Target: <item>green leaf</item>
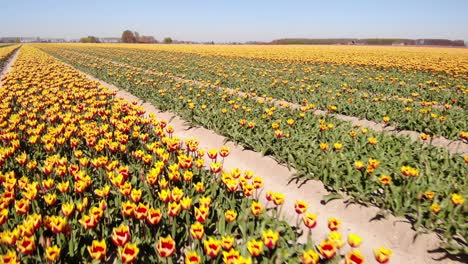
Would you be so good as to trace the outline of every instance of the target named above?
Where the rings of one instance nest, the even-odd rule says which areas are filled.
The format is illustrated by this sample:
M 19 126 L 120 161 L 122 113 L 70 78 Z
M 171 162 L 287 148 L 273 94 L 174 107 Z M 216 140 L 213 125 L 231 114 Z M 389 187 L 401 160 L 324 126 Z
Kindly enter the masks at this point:
M 322 202 L 323 200 L 324 204 L 326 204 L 333 200 L 339 199 L 343 199 L 343 196 L 341 194 L 337 193 L 331 193 L 326 195 L 325 194 L 322 198 Z

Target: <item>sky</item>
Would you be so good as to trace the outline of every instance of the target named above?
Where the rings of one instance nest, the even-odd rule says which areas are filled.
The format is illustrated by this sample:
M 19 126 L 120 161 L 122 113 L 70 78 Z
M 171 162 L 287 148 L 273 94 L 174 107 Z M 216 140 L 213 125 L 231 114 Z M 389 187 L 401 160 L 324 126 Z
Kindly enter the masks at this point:
M 10 0 L 0 0 L 0 37 L 33 37 L 74 39 L 90 35 L 101 37 L 120 37 L 123 31 L 127 29 L 138 32 L 142 35 L 150 35 L 160 40 L 167 36 L 179 40 L 227 42 L 268 41 L 280 38 L 434 38 L 461 39 L 468 41 L 468 0 L 314 0 L 195 0 L 132 0 Z

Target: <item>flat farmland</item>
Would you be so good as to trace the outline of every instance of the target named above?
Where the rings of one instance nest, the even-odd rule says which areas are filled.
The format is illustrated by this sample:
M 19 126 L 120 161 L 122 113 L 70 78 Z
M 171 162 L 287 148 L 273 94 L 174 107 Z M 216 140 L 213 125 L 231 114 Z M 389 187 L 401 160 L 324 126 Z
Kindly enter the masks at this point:
M 405 221 L 414 236 L 428 234 L 436 248 L 460 263 L 467 254 L 468 137 L 468 49 L 459 48 L 350 46 L 186 45 L 90 44 L 30 44 L 0 47 L 0 64 L 10 60 L 11 68 L 3 77 L 0 88 L 0 176 L 2 199 L 0 245 L 2 256 L 28 263 L 51 261 L 73 262 L 212 263 L 348 263 L 404 261 L 408 252 L 393 245 L 410 241 L 403 231 L 389 224 L 386 231 L 375 229 L 374 222 Z M 367 224 L 350 216 L 348 224 L 327 212 L 338 202 L 343 204 L 342 214 L 355 216 L 372 209 L 374 219 Z M 316 191 L 314 184 L 320 184 L 322 212 L 310 205 L 308 193 Z M 262 156 L 269 158 L 270 173 L 284 169 L 283 178 L 270 177 L 258 169 L 265 161 Z M 433 263 L 431 257 L 421 255 L 425 248 L 407 263 Z M 204 149 L 204 143 L 221 139 L 224 146 Z M 381 233 L 396 233 L 395 243 L 379 237 Z M 206 132 L 201 138 L 191 137 L 193 126 Z M 163 119 L 164 113 L 149 111 L 147 105 L 156 110 L 171 113 L 173 118 Z M 243 168 L 258 161 L 259 167 Z M 122 99 L 118 95 L 121 91 L 128 95 Z M 361 243 L 367 239 L 379 244 Z

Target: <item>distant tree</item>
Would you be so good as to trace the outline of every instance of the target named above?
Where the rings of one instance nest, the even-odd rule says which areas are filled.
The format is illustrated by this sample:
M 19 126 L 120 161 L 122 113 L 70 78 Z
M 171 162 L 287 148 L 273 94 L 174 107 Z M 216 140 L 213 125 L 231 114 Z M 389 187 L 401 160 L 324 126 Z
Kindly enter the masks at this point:
M 15 43 L 21 43 L 21 41 L 19 37 L 17 37 L 15 41 Z
M 163 42 L 166 44 L 169 44 L 173 42 L 172 38 L 168 37 L 164 38 Z
M 152 36 L 140 36 L 142 37 L 138 37 L 137 40 L 138 43 L 157 43 L 157 40 Z
M 122 35 L 121 39 L 123 43 L 134 43 L 136 42 L 136 38 L 134 33 L 133 32 L 129 30 L 125 30 L 122 34 Z
M 80 38 L 80 42 L 83 43 L 98 43 L 100 42 L 98 38 L 93 36 L 90 36 L 86 37 Z

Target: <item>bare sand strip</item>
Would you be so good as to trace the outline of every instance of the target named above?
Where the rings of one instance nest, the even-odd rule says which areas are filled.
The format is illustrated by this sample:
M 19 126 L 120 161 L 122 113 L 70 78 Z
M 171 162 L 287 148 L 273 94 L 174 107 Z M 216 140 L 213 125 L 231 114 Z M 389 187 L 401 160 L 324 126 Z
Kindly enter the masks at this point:
M 102 85 L 116 92 L 116 97 L 125 99 L 129 101 L 137 101 L 146 110 L 146 114 L 154 113 L 158 119 L 168 121 L 175 129 L 174 135 L 183 140 L 190 138 L 198 138 L 200 142 L 200 148 L 207 149 L 213 148 L 218 149 L 225 144 L 232 150 L 224 165 L 224 169 L 240 168 L 242 170 L 251 170 L 254 174 L 263 178 L 265 183 L 264 189 L 279 192 L 285 194 L 286 198 L 282 213 L 283 218 L 293 225 L 296 223 L 296 214 L 294 210 L 294 204 L 296 200 L 303 200 L 310 206 L 309 211 L 318 213 L 318 223 L 312 232 L 314 240 L 318 241 L 326 237 L 328 232 L 327 225 L 327 219 L 334 216 L 342 221 L 341 231 L 345 241 L 348 233 L 356 233 L 363 237 L 364 241 L 360 248 L 363 254 L 370 263 L 375 263 L 372 251 L 375 247 L 383 246 L 390 247 L 393 252 L 391 263 L 423 264 L 436 263 L 463 263 L 447 259 L 437 260 L 445 255 L 439 252 L 431 253 L 429 251 L 437 250 L 440 240 L 436 234 L 423 234 L 416 237 L 416 233 L 405 218 L 390 216 L 385 219 L 372 221 L 379 209 L 375 207 L 369 207 L 358 205 L 346 205 L 344 200 L 334 200 L 325 205 L 321 203 L 322 197 L 328 193 L 320 181 L 311 180 L 301 186 L 288 182 L 295 172 L 278 163 L 270 157 L 264 156 L 254 151 L 246 150 L 242 147 L 231 142 L 224 144 L 226 138 L 202 127 L 191 128 L 182 119 L 170 112 L 161 112 L 150 104 L 115 86 L 100 80 L 90 75 L 80 71 L 90 79 L 97 81 Z M 265 204 L 267 204 L 263 193 L 260 200 Z M 345 246 L 342 252 L 347 252 L 349 246 Z
M 468 142 L 464 142 L 459 140 L 451 140 L 444 137 L 431 137 L 429 140 L 425 141 L 420 138 L 420 133 L 415 131 L 407 130 L 399 130 L 395 127 L 383 123 L 379 123 L 361 118 L 339 114 L 330 114 L 329 112 L 321 110 L 316 110 L 312 113 L 316 115 L 331 115 L 340 120 L 350 122 L 353 126 L 369 128 L 378 132 L 382 132 L 398 136 L 408 137 L 412 142 L 419 142 L 437 147 L 445 148 L 451 154 L 468 155 Z M 173 79 L 179 82 L 190 83 L 197 85 L 201 85 L 231 92 L 232 93 L 236 93 L 242 96 L 248 94 L 250 98 L 267 100 L 268 98 L 257 96 L 253 96 L 248 93 L 237 91 L 231 88 L 223 87 L 204 83 L 199 81 L 181 78 L 176 76 L 166 74 L 148 69 L 141 68 L 107 59 L 96 57 L 102 60 L 115 64 L 115 65 L 141 71 L 148 74 L 153 74 L 159 76 L 165 76 Z M 280 107 L 301 108 L 301 105 L 282 100 L 274 99 L 270 101 Z

